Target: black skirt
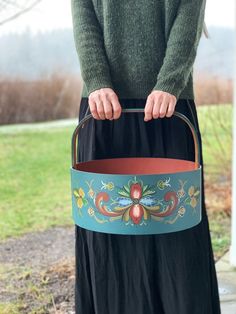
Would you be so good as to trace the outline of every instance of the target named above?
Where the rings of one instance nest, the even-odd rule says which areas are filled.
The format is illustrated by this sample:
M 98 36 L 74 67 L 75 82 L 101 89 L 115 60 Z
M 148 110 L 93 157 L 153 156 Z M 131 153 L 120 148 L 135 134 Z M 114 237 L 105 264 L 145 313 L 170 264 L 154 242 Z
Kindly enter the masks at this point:
M 196 108 L 194 100 L 178 99 L 175 110 L 186 115 L 195 126 L 199 137 L 202 172 L 202 220 L 198 225 L 186 230 L 166 234 L 148 235 L 121 235 L 96 232 L 75 226 L 76 246 L 76 268 L 75 305 L 77 314 L 206 314 L 221 314 L 217 280 L 205 202 L 204 187 L 204 168 L 202 156 L 202 145 Z M 194 160 L 194 143 L 191 131 L 186 123 L 176 116 L 155 119 L 145 122 L 143 113 L 122 113 L 118 120 L 103 120 L 89 119 L 79 133 L 78 157 L 80 161 L 118 157 L 161 157 Z M 146 99 L 119 99 L 123 108 L 145 108 Z M 88 98 L 81 98 L 79 121 L 83 118 L 88 107 Z

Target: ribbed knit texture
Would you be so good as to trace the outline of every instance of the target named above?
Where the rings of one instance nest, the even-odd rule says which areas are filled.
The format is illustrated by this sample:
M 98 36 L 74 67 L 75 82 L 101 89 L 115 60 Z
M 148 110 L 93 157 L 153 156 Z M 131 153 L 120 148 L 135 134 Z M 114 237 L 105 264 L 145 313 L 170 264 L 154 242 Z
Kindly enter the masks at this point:
M 119 98 L 146 98 L 154 90 L 160 90 L 168 92 L 179 98 L 185 98 L 194 99 L 193 78 L 193 68 L 198 46 L 202 33 L 205 10 L 206 0 L 71 0 L 73 28 L 75 44 L 79 59 L 81 73 L 84 83 L 82 96 L 87 97 L 92 91 L 107 87 L 113 88 Z

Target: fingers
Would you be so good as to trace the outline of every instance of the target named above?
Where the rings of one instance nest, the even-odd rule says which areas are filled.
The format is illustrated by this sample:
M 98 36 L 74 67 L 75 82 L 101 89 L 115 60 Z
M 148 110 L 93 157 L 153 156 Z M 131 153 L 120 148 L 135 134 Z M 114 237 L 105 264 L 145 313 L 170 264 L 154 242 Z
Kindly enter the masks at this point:
M 175 96 L 169 93 L 162 91 L 158 91 L 155 90 L 148 96 L 147 101 L 145 107 L 145 116 L 144 121 L 148 121 L 152 119 L 152 118 L 157 119 L 157 118 L 170 117 L 173 115 L 175 108 L 177 100 Z
M 99 118 L 103 120 L 105 119 L 104 106 L 102 100 L 100 99 L 100 95 L 98 95 L 98 97 L 96 99 L 96 105 Z
M 156 101 L 154 97 L 155 105 L 153 107 L 152 117 L 155 119 L 160 117 L 161 101 L 161 97 L 159 97 Z
M 168 97 L 164 97 L 161 103 L 160 109 L 159 114 L 160 112 L 160 117 L 162 118 L 166 116 L 166 114 L 169 104 L 169 99 Z
M 145 107 L 145 112 L 144 110 L 145 116 L 144 121 L 148 121 L 152 119 L 153 105 L 154 107 L 154 100 L 152 96 L 149 96 L 147 99 L 147 101 Z
M 113 119 L 118 119 L 120 117 L 122 110 L 122 108 L 119 102 L 117 95 L 115 93 L 110 97 L 111 101 L 113 110 Z
M 89 97 L 89 101 L 90 111 L 92 115 L 95 119 L 103 120 L 108 119 L 110 120 L 119 118 L 122 110 L 117 96 L 115 92 L 110 88 L 103 88 L 90 93 Z
M 171 117 L 173 114 L 175 110 L 176 102 L 174 99 L 171 101 L 170 101 L 167 112 L 166 117 Z
M 95 119 L 100 119 L 98 114 L 97 109 L 96 103 L 94 99 L 90 99 L 89 102 L 90 111 L 92 115 Z

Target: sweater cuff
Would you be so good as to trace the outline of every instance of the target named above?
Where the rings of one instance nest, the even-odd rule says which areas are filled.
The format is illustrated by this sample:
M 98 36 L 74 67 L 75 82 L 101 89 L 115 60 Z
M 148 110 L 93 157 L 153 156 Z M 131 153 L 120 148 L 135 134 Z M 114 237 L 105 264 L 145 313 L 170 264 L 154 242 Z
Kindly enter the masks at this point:
M 157 90 L 158 90 L 162 91 L 167 92 L 173 95 L 178 99 L 180 95 L 182 90 L 181 89 L 179 86 L 180 85 L 175 83 L 177 82 L 172 81 L 174 82 L 167 81 L 169 82 L 163 82 L 157 81 L 157 82 L 154 87 L 152 91 Z
M 114 90 L 113 84 L 112 83 L 110 79 L 105 77 L 106 76 L 99 76 L 95 74 L 94 73 L 93 77 L 88 78 L 87 76 L 86 79 L 82 77 L 87 90 L 88 95 L 94 91 L 103 88 L 110 88 Z

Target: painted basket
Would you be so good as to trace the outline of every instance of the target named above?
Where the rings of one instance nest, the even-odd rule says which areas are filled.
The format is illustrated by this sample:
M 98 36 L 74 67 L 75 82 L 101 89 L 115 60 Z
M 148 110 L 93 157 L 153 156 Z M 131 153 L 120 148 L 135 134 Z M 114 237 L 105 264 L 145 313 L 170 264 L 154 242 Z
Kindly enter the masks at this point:
M 195 161 L 169 158 L 139 157 L 100 159 L 83 162 L 77 162 L 78 134 L 81 127 L 92 115 L 85 116 L 79 123 L 72 136 L 72 165 L 70 169 L 71 179 L 72 205 L 73 219 L 76 224 L 86 229 L 103 233 L 136 235 L 151 234 L 160 234 L 181 231 L 196 226 L 201 220 L 202 193 L 201 180 L 202 167 L 199 163 L 200 157 L 198 136 L 194 126 L 186 116 L 176 111 L 172 114 L 182 119 L 190 128 L 194 139 L 195 153 Z M 122 109 L 122 113 L 131 113 L 144 112 L 144 108 L 132 108 L 128 109 Z

